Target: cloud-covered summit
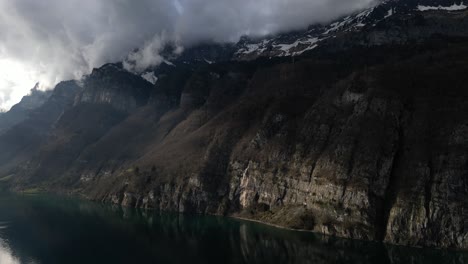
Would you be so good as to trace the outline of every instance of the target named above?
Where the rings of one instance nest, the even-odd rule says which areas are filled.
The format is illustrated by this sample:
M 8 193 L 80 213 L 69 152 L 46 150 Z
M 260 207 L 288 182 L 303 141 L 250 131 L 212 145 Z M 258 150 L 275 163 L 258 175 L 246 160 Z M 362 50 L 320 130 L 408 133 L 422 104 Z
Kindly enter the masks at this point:
M 92 69 L 105 63 L 124 60 L 130 53 L 131 59 L 139 62 L 135 70 L 160 62 L 162 58 L 157 55 L 167 41 L 175 42 L 182 47 L 208 41 L 225 42 L 235 42 L 243 35 L 260 36 L 305 27 L 313 23 L 325 22 L 373 4 L 374 0 L 137 0 L 0 0 L 0 79 L 0 107 L 8 108 L 20 99 L 38 81 L 45 87 L 50 87 L 64 79 L 78 78 Z M 131 53 L 137 48 L 140 52 Z

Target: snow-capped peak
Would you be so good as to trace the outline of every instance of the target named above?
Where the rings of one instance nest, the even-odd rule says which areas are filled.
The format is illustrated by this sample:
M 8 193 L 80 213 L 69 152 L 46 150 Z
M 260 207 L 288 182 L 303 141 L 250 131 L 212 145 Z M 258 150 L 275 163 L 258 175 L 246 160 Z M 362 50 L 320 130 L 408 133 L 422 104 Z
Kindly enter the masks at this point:
M 419 12 L 429 11 L 448 12 L 458 11 L 468 9 L 467 3 L 454 0 L 413 0 L 384 0 L 378 4 L 369 8 L 344 17 L 333 22 L 327 25 L 319 25 L 311 26 L 308 30 L 271 37 L 258 40 L 250 40 L 246 37 L 237 44 L 237 51 L 234 55 L 234 59 L 241 60 L 249 60 L 261 57 L 271 58 L 272 57 L 297 56 L 321 46 L 325 40 L 333 39 L 346 34 L 368 30 L 373 30 L 376 26 L 397 16 L 403 18 L 408 15 L 415 15 Z
M 459 4 L 454 3 L 453 5 L 449 6 L 441 6 L 443 5 L 435 6 L 430 6 L 418 5 L 417 9 L 420 11 L 440 10 L 453 11 L 457 11 L 467 9 L 468 7 L 463 2 Z

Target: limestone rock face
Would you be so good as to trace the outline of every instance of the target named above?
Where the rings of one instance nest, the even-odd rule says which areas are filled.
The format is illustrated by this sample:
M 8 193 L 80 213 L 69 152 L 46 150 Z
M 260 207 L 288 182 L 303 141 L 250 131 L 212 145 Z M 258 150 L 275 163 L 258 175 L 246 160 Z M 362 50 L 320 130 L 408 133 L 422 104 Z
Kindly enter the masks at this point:
M 187 82 L 180 94 L 180 105 L 158 117 L 151 127 L 154 132 L 143 141 L 134 141 L 140 149 L 128 165 L 109 167 L 106 173 L 97 171 L 91 183 L 81 181 L 82 191 L 97 200 L 147 208 L 239 216 L 283 226 L 351 238 L 386 241 L 394 244 L 456 248 L 467 248 L 466 211 L 468 199 L 466 153 L 468 147 L 466 118 L 468 104 L 462 99 L 468 94 L 458 78 L 467 68 L 463 61 L 465 49 L 456 50 L 457 60 L 448 55 L 451 51 L 430 49 L 396 64 L 390 62 L 369 67 L 356 62 L 345 67 L 324 61 L 306 59 L 293 63 L 281 63 L 240 71 L 236 67 L 218 72 L 212 79 L 213 69 L 195 73 Z M 454 64 L 449 71 L 443 70 L 446 64 Z M 359 58 L 363 53 L 358 52 L 348 56 Z M 372 57 L 374 52 L 362 51 Z M 439 63 L 429 63 L 436 57 Z M 198 101 L 187 99 L 188 94 Z

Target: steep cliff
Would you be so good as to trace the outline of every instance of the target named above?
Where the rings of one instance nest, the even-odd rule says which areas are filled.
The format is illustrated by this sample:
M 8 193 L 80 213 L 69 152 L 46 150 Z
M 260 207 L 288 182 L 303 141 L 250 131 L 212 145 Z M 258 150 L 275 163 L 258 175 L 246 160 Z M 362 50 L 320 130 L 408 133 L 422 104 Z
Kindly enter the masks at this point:
M 0 148 L 8 151 L 0 155 L 1 174 L 13 189 L 26 190 L 31 188 L 85 195 L 90 199 L 133 207 L 239 216 L 283 226 L 351 238 L 374 240 L 406 245 L 468 249 L 468 100 L 467 77 L 468 43 L 464 30 L 466 11 L 423 11 L 425 24 L 417 24 L 413 5 L 411 14 L 397 17 L 386 24 L 393 30 L 406 17 L 410 35 L 400 30 L 398 35 L 416 36 L 398 42 L 393 36 L 382 42 L 377 35 L 384 26 L 357 32 L 342 32 L 322 47 L 294 57 L 261 58 L 250 61 L 225 59 L 233 54 L 231 48 L 223 47 L 191 52 L 174 60 L 174 64 L 146 70 L 158 79 L 151 84 L 142 77 L 124 70 L 117 64 L 109 64 L 94 70 L 79 88 L 73 81 L 59 85 L 49 100 L 39 109 L 61 102 L 50 114 L 37 114 L 0 136 Z M 435 26 L 456 25 L 444 35 L 424 29 L 430 24 L 431 31 Z M 208 54 L 221 60 L 217 63 L 202 60 Z M 70 87 L 68 95 L 53 99 L 66 87 Z M 363 36 L 376 41 L 361 42 Z M 398 1 L 387 1 L 383 4 L 392 4 Z

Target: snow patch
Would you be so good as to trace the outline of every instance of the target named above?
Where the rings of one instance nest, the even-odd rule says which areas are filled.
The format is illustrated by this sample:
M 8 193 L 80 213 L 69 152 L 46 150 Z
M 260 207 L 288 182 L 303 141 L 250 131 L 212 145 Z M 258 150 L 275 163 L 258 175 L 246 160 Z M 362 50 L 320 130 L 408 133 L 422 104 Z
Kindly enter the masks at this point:
M 210 64 L 210 65 L 214 63 L 213 61 L 208 60 L 205 58 L 204 57 L 204 61 L 209 64 Z
M 347 29 L 364 27 L 366 25 L 362 22 L 374 11 L 374 7 L 369 9 L 365 10 L 353 16 L 348 16 L 342 19 L 342 21 L 338 21 L 334 23 L 332 23 L 329 27 L 323 34 L 324 35 L 328 35 L 331 33 L 337 32 L 339 30 Z
M 368 14 L 371 14 L 374 9 L 375 8 L 370 8 L 372 9 L 365 10 L 360 13 L 356 15 L 356 18 L 364 18 L 368 16 L 370 15 Z
M 389 9 L 387 13 L 384 18 L 384 19 L 389 17 L 393 15 L 394 14 L 394 10 L 392 7 L 390 10 Z
M 293 56 L 300 55 L 307 51 L 312 50 L 318 47 L 318 44 L 314 44 L 298 52 L 293 53 Z
M 258 44 L 248 44 L 245 49 L 244 49 L 242 53 L 246 54 L 250 54 L 260 49 L 260 45 Z
M 351 22 L 351 16 L 348 16 L 344 18 L 343 21 L 339 22 L 336 22 L 331 24 L 329 29 L 322 34 L 327 35 L 330 34 L 328 33 L 334 32 L 342 28 Z
M 171 62 L 167 60 L 165 60 L 162 62 L 170 66 L 176 67 L 176 65 L 175 65 Z
M 266 49 L 267 45 L 272 41 L 270 40 L 263 40 L 262 42 L 253 44 L 246 44 L 245 47 L 238 51 L 237 54 L 242 54 L 246 55 L 254 53 L 260 54 L 264 52 L 267 48 Z
M 319 45 L 315 44 L 320 41 L 320 39 L 315 37 L 316 38 L 312 38 L 304 40 L 299 40 L 291 44 L 277 44 L 273 46 L 275 49 L 280 50 L 284 52 L 281 56 L 294 56 L 299 55 L 303 53 L 308 50 L 314 49 Z M 292 51 L 292 49 L 296 48 L 300 45 L 302 45 L 306 46 L 305 48 L 299 51 Z
M 468 6 L 467 6 L 462 2 L 460 5 L 454 4 L 450 6 L 440 6 L 442 5 L 436 6 L 428 6 L 418 5 L 417 9 L 420 11 L 440 10 L 453 11 L 463 10 L 468 8 Z
M 148 72 L 141 75 L 141 77 L 147 81 L 153 84 L 153 85 L 156 84 L 156 83 L 158 79 L 159 78 L 155 76 L 154 72 Z

